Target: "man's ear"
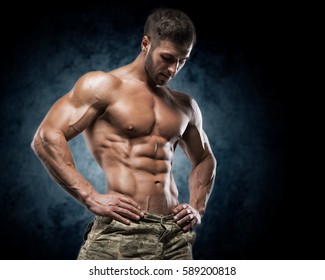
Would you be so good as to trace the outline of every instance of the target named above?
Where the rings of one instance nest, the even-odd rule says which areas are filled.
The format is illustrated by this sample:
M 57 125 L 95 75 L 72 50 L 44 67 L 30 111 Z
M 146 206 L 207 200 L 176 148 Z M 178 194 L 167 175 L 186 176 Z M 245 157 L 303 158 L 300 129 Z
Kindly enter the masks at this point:
M 147 53 L 148 49 L 149 51 L 150 45 L 150 37 L 149 37 L 145 35 L 146 36 L 143 36 L 141 44 L 141 48 L 143 52 Z

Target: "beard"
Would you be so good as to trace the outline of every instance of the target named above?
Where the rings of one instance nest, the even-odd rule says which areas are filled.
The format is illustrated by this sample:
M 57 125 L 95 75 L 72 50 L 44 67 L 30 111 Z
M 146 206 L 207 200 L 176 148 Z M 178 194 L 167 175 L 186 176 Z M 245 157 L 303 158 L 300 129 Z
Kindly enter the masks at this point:
M 144 64 L 145 70 L 146 72 L 149 77 L 150 80 L 154 85 L 159 86 L 164 86 L 168 83 L 169 79 L 164 75 L 161 73 L 157 75 L 155 69 L 154 70 L 154 65 L 152 57 L 152 49 L 150 49 L 146 57 L 145 62 L 145 66 Z M 161 76 L 164 78 L 162 79 L 161 79 L 157 76 Z

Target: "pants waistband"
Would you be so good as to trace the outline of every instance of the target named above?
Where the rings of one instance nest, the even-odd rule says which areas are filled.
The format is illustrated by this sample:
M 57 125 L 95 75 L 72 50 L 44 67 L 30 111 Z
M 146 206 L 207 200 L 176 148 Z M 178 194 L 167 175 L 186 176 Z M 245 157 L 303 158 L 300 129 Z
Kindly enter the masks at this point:
M 144 215 L 144 216 L 140 218 L 140 221 L 144 222 L 159 223 L 164 223 L 174 221 L 174 214 L 164 215 L 150 212 L 146 211 L 143 211 Z M 95 219 L 98 221 L 103 222 L 109 224 L 113 219 L 109 217 L 99 216 L 95 216 Z M 136 221 L 132 221 L 130 222 L 137 223 Z
M 174 214 L 164 215 L 156 213 L 154 213 L 147 211 L 143 211 L 144 215 L 145 216 L 140 219 L 143 221 L 151 221 L 155 222 L 170 221 L 174 220 Z

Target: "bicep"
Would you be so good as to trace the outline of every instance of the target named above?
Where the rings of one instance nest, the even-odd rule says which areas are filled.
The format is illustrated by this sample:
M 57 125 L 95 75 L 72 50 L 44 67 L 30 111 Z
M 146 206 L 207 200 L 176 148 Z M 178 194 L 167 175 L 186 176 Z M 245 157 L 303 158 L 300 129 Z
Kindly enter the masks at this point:
M 69 140 L 83 131 L 99 116 L 105 111 L 106 103 L 94 93 L 92 87 L 87 85 L 88 82 L 82 79 L 76 83 L 76 84 L 71 91 L 56 101 L 54 105 L 52 106 L 41 124 L 41 128 L 47 130 L 63 134 L 66 139 Z
M 194 125 L 189 125 L 184 134 L 182 138 L 179 142 L 179 145 L 190 160 L 194 166 L 198 165 L 203 159 L 211 153 L 211 150 L 207 135 L 206 134 L 203 130 L 199 128 Z
M 69 100 L 69 94 L 59 99 L 51 108 L 44 119 L 40 127 L 44 129 L 49 129 L 55 132 L 62 133 L 65 137 L 68 140 L 74 137 L 84 130 L 92 121 L 96 114 L 96 110 L 90 106 L 77 106 L 73 100 Z
M 180 142 L 179 143 L 181 147 L 194 166 L 198 165 L 202 161 L 207 157 L 212 154 L 212 152 L 207 135 L 203 129 L 203 123 L 201 111 L 198 105 L 193 98 L 191 101 L 191 114 L 190 121 Z

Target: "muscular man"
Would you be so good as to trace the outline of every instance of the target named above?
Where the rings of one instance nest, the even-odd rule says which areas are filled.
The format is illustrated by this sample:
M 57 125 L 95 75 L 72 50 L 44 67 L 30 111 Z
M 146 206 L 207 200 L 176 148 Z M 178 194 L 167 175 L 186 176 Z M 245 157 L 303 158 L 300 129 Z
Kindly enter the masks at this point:
M 65 190 L 74 197 L 96 216 L 88 228 L 77 259 L 192 259 L 192 245 L 195 239 L 194 225 L 199 225 L 215 180 L 216 160 L 210 147 L 207 136 L 202 128 L 202 116 L 196 101 L 188 95 L 168 88 L 167 84 L 184 66 L 196 41 L 195 27 L 187 15 L 176 9 L 157 9 L 147 19 L 141 44 L 141 51 L 132 63 L 109 72 L 96 71 L 87 73 L 80 78 L 71 90 L 54 104 L 40 125 L 33 139 L 32 147 L 52 178 Z M 100 194 L 77 170 L 68 146 L 68 141 L 82 132 L 93 156 L 104 172 L 107 182 L 107 193 Z M 189 203 L 179 203 L 177 187 L 172 172 L 173 157 L 177 144 L 181 147 L 191 162 L 192 167 L 189 179 Z

